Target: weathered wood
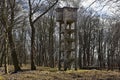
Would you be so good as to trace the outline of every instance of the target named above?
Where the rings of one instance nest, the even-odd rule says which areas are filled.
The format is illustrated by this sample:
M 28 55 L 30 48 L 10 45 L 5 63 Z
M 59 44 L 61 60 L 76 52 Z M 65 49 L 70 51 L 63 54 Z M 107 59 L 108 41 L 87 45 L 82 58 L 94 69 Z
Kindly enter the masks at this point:
M 57 8 L 56 11 L 56 21 L 62 23 L 64 23 L 65 20 L 67 24 L 70 24 L 77 21 L 77 9 L 79 8 L 68 7 L 65 7 L 61 8 Z
M 66 29 L 66 32 L 69 34 L 71 34 L 75 32 L 75 29 Z
M 56 21 L 58 22 L 62 22 L 63 24 L 63 8 L 57 8 L 56 11 Z
M 77 21 L 77 8 L 68 7 L 64 7 L 63 10 L 63 19 L 65 22 L 66 20 L 68 24 L 72 23 Z

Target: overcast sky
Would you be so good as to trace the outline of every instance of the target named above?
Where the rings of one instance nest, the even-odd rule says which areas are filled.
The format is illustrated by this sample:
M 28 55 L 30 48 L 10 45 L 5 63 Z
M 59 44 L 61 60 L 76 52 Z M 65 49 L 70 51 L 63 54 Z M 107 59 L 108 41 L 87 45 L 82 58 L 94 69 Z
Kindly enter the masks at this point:
M 103 0 L 101 3 L 100 0 L 84 0 L 80 1 L 82 0 L 73 0 L 76 1 L 78 4 L 78 5 L 82 6 L 81 5 L 85 7 L 85 8 L 89 7 L 93 9 L 95 11 L 96 11 L 101 14 L 108 15 L 113 15 L 112 11 L 113 12 L 115 12 L 116 8 L 115 10 L 115 5 L 117 4 L 113 4 L 112 1 L 108 2 L 110 0 Z M 61 6 L 65 6 L 64 2 L 61 1 L 62 5 L 61 3 Z M 67 3 L 69 4 L 71 2 L 68 1 Z M 81 1 L 80 5 L 79 3 Z M 91 6 L 91 4 L 92 4 L 92 5 Z
M 116 7 L 116 3 L 113 3 L 111 0 L 109 3 L 108 0 L 104 0 L 104 2 L 99 2 L 99 1 L 94 2 L 95 0 L 83 0 L 82 4 L 84 7 L 89 7 L 90 6 L 90 8 L 94 9 L 95 11 L 98 11 L 98 13 L 101 13 L 101 14 L 106 14 L 106 15 L 113 15 L 113 13 L 116 13 L 116 9 L 118 8 Z M 93 2 L 94 2 L 94 3 Z M 93 3 L 93 4 L 92 3 Z M 92 4 L 92 5 L 91 4 Z M 90 5 L 91 5 L 91 6 Z

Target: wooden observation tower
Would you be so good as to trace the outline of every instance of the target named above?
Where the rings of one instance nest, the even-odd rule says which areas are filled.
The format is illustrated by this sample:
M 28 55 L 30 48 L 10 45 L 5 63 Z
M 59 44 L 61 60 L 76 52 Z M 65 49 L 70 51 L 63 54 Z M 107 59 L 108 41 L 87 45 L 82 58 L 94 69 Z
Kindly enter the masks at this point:
M 77 20 L 77 8 L 69 7 L 65 7 L 61 8 L 57 8 L 56 11 L 56 21 L 59 22 L 59 63 L 58 67 L 60 71 L 63 65 L 64 66 L 64 70 L 67 70 L 68 67 L 70 69 L 72 64 L 75 64 L 73 65 L 76 71 L 77 69 L 77 28 L 76 24 Z

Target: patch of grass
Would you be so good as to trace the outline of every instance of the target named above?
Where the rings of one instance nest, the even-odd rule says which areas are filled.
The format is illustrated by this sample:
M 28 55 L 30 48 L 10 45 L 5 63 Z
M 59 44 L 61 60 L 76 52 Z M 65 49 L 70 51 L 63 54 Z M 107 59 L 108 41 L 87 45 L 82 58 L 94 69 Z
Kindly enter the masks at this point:
M 0 80 L 4 80 L 5 79 L 1 76 L 0 75 Z
M 30 71 L 30 66 L 24 66 L 22 67 L 23 71 L 24 72 L 19 72 L 15 74 L 8 74 L 4 75 L 4 72 L 0 72 L 2 78 L 3 77 L 4 77 L 4 80 L 108 80 L 112 79 L 113 80 L 120 80 L 120 73 L 115 71 L 98 70 L 83 70 L 83 69 L 75 71 L 75 70 L 60 71 L 59 72 L 57 68 L 43 67 L 37 67 L 37 70 L 32 71 L 31 69 Z M 11 68 L 8 70 L 13 71 L 13 68 L 12 67 L 8 67 Z M 0 69 L 2 70 L 5 68 L 1 69 L 3 68 Z M 0 79 L 1 80 L 3 80 L 3 79 Z
M 76 70 L 78 71 L 73 70 L 69 70 L 65 72 L 68 73 L 80 73 L 89 72 L 91 70 Z
M 56 68 L 44 67 L 38 67 L 37 69 L 41 71 L 46 71 L 53 72 L 57 72 L 59 70 Z
M 42 71 L 45 71 L 50 69 L 50 67 L 39 67 L 39 66 L 36 68 Z
M 57 68 L 50 68 L 49 71 L 52 72 L 57 72 L 58 71 Z
M 27 75 L 24 77 L 29 78 L 37 78 L 37 76 L 31 75 Z

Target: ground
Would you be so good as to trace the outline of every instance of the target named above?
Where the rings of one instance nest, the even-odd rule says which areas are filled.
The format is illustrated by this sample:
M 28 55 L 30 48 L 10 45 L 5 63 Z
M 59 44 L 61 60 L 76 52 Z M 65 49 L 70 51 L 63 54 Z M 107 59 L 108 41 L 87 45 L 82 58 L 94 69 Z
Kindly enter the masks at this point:
M 1 67 L 0 70 L 0 80 L 120 80 L 120 72 L 116 71 L 112 71 L 100 70 L 81 70 L 73 71 L 75 70 L 62 71 L 58 71 L 57 68 L 41 67 L 37 67 L 37 70 L 33 71 L 30 70 L 30 67 L 27 66 L 22 68 L 23 70 L 23 72 L 19 72 L 17 73 L 11 74 L 13 70 L 13 67 L 10 66 L 9 69 L 9 74 L 4 74 L 4 67 Z

